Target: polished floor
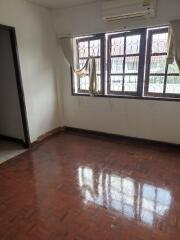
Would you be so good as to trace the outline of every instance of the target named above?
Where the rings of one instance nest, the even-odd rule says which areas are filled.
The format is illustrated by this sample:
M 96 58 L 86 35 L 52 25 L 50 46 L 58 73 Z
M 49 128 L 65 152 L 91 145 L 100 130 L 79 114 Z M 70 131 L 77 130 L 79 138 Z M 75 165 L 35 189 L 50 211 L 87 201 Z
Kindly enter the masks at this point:
M 114 140 L 103 137 L 99 137 L 69 133 L 62 133 L 48 139 L 41 144 L 15 158 L 0 165 L 0 240 L 7 240 L 132 240 L 180 240 L 180 149 L 172 146 L 144 143 L 127 140 Z
M 25 149 L 19 144 L 13 142 L 2 140 L 0 140 L 0 164 L 16 156 L 17 156 L 25 151 Z

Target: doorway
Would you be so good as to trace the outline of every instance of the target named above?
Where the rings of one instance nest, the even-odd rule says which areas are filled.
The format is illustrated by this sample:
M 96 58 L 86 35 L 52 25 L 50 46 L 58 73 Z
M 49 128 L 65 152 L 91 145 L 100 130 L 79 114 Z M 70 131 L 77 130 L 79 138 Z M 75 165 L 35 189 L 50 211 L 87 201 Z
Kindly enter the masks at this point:
M 27 119 L 26 113 L 26 109 L 22 84 L 21 74 L 19 61 L 17 45 L 15 28 L 7 26 L 0 25 L 0 146 L 5 146 L 5 142 L 11 142 L 10 147 L 12 143 L 21 145 L 24 148 L 28 148 L 30 145 L 30 140 Z M 0 147 L 0 153 L 2 150 Z

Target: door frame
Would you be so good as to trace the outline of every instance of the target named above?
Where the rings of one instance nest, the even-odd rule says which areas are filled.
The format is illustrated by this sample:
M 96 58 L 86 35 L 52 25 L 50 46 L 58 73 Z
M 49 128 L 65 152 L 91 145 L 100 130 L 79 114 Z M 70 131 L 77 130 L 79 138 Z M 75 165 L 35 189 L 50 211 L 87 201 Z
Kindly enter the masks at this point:
M 24 136 L 24 140 L 4 136 L 0 136 L 2 138 L 20 143 L 21 142 L 24 146 L 25 148 L 29 148 L 31 143 L 30 142 L 29 128 L 28 126 L 27 113 L 26 109 L 24 93 L 22 81 L 22 77 L 20 67 L 19 55 L 18 50 L 16 34 L 16 31 L 14 27 L 3 25 L 0 24 L 0 29 L 8 30 L 10 35 L 11 44 L 15 71 L 17 88 L 18 90 L 18 94 L 20 106 L 21 115 L 23 128 Z

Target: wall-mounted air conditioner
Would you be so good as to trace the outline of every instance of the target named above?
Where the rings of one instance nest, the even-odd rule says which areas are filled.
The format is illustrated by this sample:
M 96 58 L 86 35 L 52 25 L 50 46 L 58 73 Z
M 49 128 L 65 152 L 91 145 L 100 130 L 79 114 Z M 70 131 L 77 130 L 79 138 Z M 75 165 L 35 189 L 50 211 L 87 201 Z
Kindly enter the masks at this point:
M 104 22 L 114 22 L 119 21 L 123 19 L 127 19 L 141 17 L 151 17 L 155 16 L 156 10 L 156 0 L 106 0 L 106 1 L 102 3 L 102 17 Z

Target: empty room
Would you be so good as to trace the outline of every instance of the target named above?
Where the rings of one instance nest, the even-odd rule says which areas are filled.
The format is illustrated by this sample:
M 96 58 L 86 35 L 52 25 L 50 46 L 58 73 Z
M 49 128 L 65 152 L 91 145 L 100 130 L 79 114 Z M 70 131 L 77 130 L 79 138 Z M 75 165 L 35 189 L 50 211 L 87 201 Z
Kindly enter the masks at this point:
M 0 0 L 0 240 L 180 240 L 180 0 L 175 0 Z

